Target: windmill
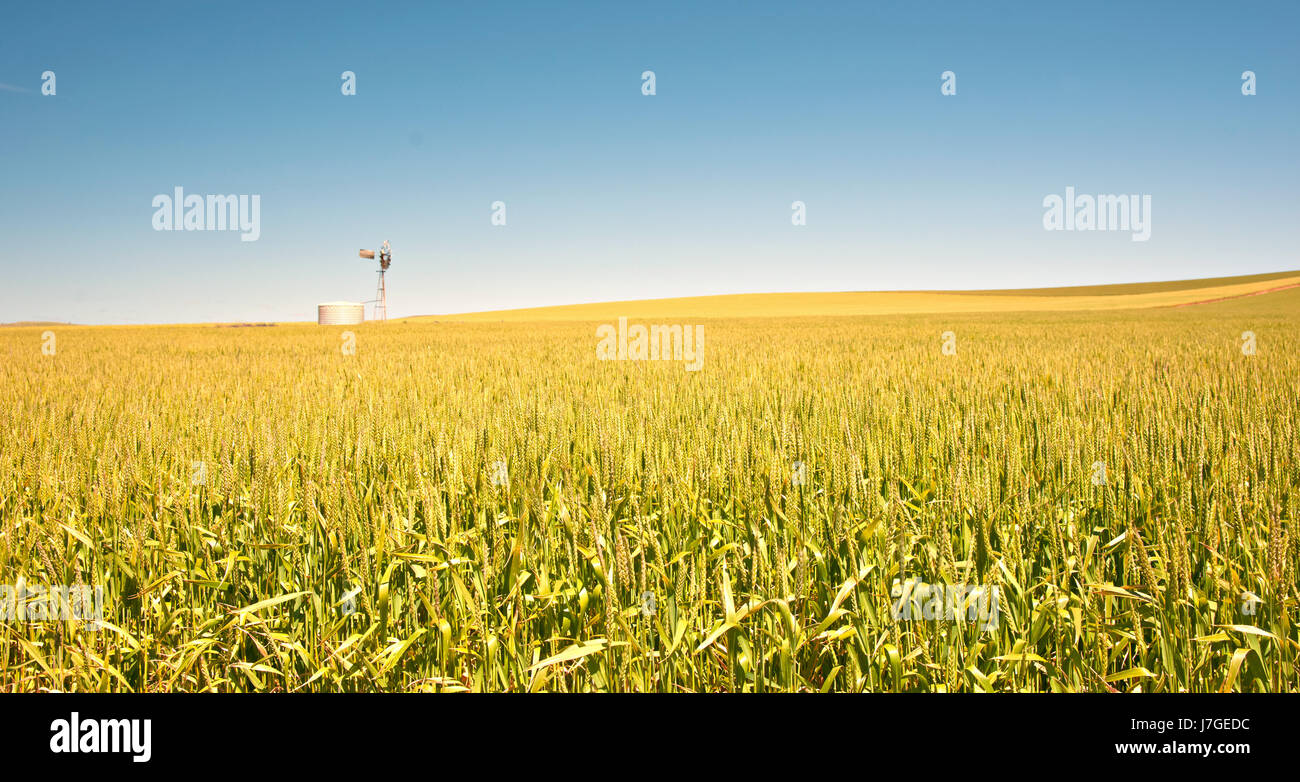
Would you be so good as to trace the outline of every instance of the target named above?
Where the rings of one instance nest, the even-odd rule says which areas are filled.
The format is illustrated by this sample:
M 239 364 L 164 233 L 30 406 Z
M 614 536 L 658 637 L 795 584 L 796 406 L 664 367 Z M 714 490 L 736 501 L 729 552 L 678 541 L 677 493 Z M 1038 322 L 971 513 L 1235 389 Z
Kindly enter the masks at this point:
M 374 321 L 386 322 L 387 309 L 386 304 L 386 295 L 385 274 L 391 264 L 391 254 L 389 242 L 385 240 L 377 254 L 380 265 L 376 298 L 373 302 L 374 306 Z M 376 259 L 376 251 L 362 249 L 359 254 L 362 259 Z

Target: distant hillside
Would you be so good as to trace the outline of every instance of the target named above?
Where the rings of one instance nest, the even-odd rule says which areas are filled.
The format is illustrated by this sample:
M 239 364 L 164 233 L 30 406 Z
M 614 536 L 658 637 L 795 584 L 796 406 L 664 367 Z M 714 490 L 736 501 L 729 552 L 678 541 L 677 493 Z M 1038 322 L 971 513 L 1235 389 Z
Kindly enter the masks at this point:
M 409 320 L 469 321 L 612 321 L 623 315 L 630 318 L 719 318 L 869 315 L 897 314 L 1111 310 L 1183 306 L 1258 294 L 1300 285 L 1300 270 L 1257 275 L 1162 282 L 1017 290 L 953 291 L 834 292 L 745 294 L 622 301 L 417 317 Z
M 966 295 L 1008 295 L 1053 296 L 1114 295 L 1176 291 L 1284 279 L 1300 276 L 1300 271 L 1284 271 L 1263 274 L 1154 282 L 1042 288 L 975 290 L 951 292 Z

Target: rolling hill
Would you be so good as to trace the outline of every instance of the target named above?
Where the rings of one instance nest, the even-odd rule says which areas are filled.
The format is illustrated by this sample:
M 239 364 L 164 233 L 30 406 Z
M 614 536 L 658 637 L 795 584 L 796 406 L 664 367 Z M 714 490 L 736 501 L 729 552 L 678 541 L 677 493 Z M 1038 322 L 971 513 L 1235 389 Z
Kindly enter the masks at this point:
M 822 292 L 743 294 L 621 301 L 415 317 L 401 320 L 473 322 L 512 321 L 607 321 L 623 316 L 631 318 L 708 318 L 838 316 L 941 313 L 1098 311 L 1186 306 L 1261 294 L 1300 286 L 1300 270 L 1267 274 L 1147 283 L 1009 290 L 949 291 Z

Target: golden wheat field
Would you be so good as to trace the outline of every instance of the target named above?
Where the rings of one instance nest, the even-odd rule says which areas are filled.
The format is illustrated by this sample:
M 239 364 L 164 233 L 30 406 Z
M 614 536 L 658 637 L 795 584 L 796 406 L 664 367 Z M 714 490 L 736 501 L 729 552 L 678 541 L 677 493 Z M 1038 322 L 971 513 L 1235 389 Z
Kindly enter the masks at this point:
M 704 325 L 703 368 L 692 373 L 675 361 L 597 361 L 595 320 L 416 320 L 348 327 L 21 327 L 1 329 L 0 578 L 7 584 L 102 587 L 101 623 L 9 617 L 0 626 L 0 691 L 1300 691 L 1300 635 L 1296 623 L 1300 561 L 1300 288 L 1183 307 L 1169 307 L 1169 291 L 1126 309 L 1063 304 L 888 315 L 736 313 L 684 321 Z M 996 620 L 898 615 L 917 584 L 996 590 Z M 1280 286 L 1277 281 L 1211 294 L 1180 290 L 1188 302 Z M 342 351 L 344 329 L 355 331 L 355 354 Z

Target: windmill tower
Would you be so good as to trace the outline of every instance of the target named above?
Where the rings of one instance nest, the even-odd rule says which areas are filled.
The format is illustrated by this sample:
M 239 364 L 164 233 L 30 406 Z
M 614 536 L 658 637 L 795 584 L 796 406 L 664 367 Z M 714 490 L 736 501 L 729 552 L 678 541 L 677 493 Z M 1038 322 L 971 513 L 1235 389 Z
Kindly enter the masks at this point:
M 374 320 L 381 322 L 386 322 L 387 317 L 385 274 L 391 264 L 391 254 L 389 242 L 385 239 L 378 253 L 378 259 L 380 264 L 376 297 L 373 301 L 374 307 Z M 376 259 L 376 251 L 362 249 L 359 256 L 364 259 Z

